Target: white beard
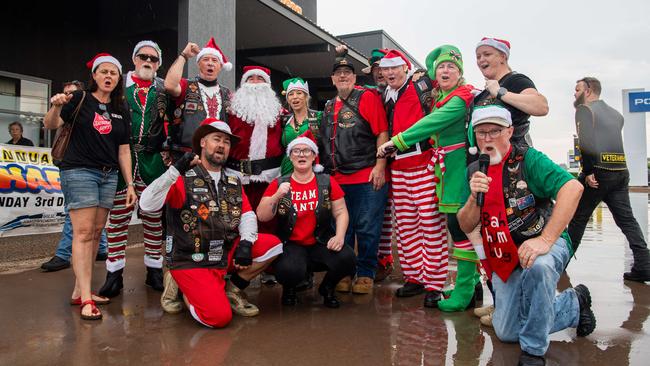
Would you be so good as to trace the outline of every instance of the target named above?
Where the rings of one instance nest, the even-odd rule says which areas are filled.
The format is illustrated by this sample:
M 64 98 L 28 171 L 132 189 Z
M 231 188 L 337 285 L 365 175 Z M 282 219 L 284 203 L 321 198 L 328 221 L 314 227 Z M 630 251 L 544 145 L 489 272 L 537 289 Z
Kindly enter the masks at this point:
M 495 146 L 491 145 L 486 145 L 481 153 L 488 154 L 490 157 L 490 165 L 496 165 L 500 164 L 503 159 L 503 155 L 500 152 Z M 489 153 L 485 148 L 489 146 L 493 147 L 492 152 L 493 153 Z
M 139 78 L 143 80 L 153 80 L 153 77 L 154 79 L 156 73 L 150 68 L 141 67 L 140 69 L 135 71 L 135 75 Z
M 275 93 L 267 83 L 244 83 L 236 92 L 233 97 L 231 103 L 231 112 L 248 124 L 254 126 L 251 138 L 251 143 L 249 149 L 249 160 L 255 160 L 265 158 L 267 146 L 268 128 L 274 127 L 278 120 L 278 117 L 281 111 L 281 105 Z

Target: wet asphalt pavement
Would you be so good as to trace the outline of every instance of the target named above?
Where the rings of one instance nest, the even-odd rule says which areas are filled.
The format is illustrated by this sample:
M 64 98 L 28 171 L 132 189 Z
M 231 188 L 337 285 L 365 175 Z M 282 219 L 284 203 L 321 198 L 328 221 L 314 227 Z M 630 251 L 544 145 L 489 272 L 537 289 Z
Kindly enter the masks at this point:
M 393 292 L 401 285 L 398 273 L 376 286 L 373 295 L 340 295 L 343 304 L 340 309 L 324 308 L 315 289 L 299 294 L 301 304 L 287 309 L 280 304 L 281 288 L 277 285 L 271 287 L 254 282 L 247 290 L 249 297 L 262 311 L 256 318 L 235 317 L 226 329 L 208 329 L 195 322 L 187 311 L 174 315 L 165 314 L 159 306 L 160 293 L 144 286 L 145 270 L 142 260 L 143 247 L 129 248 L 123 293 L 102 309 L 105 319 L 93 322 L 80 320 L 77 308 L 68 304 L 73 282 L 73 271 L 69 269 L 53 273 L 42 273 L 36 269 L 18 273 L 0 275 L 0 365 L 310 365 L 516 365 L 520 352 L 518 344 L 506 344 L 499 341 L 491 328 L 482 327 L 470 311 L 450 314 L 422 307 L 423 296 L 405 299 L 394 297 Z M 608 210 L 594 214 L 578 252 L 560 281 L 559 290 L 582 283 L 590 287 L 597 324 L 596 332 L 585 338 L 577 338 L 574 329 L 553 334 L 547 357 L 547 365 L 650 365 L 650 285 L 623 281 L 622 273 L 630 268 L 631 254 L 623 236 L 615 225 Z M 647 228 L 647 194 L 634 193 L 633 206 L 642 227 Z M 105 273 L 103 263 L 95 265 L 94 290 L 103 284 Z M 485 287 L 485 305 L 492 302 L 489 292 Z

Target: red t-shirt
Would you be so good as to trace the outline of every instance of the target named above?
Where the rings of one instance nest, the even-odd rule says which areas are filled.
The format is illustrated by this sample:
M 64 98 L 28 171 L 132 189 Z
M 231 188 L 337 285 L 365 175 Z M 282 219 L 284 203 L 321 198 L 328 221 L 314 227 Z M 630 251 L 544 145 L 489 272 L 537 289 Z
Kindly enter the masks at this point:
M 362 94 L 359 103 L 359 113 L 370 125 L 372 131 L 375 136 L 388 130 L 388 124 L 385 111 L 381 100 L 377 93 L 368 91 Z M 342 174 L 337 172 L 332 176 L 341 184 L 351 184 L 368 183 L 369 176 L 374 166 L 370 166 L 351 174 Z M 337 98 L 334 107 L 334 122 L 336 123 L 338 118 L 338 114 L 344 103 Z
M 297 217 L 294 229 L 289 238 L 289 240 L 298 244 L 308 246 L 316 243 L 316 239 L 314 233 L 316 226 L 316 218 L 315 211 L 317 207 L 318 199 L 318 189 L 316 176 L 310 182 L 303 184 L 296 181 L 292 178 L 290 178 L 291 193 L 293 206 L 297 213 Z M 336 201 L 344 197 L 344 193 L 335 179 L 331 177 L 330 182 L 330 201 Z M 274 195 L 278 189 L 278 180 L 274 179 L 269 185 L 264 193 L 263 197 L 269 197 Z

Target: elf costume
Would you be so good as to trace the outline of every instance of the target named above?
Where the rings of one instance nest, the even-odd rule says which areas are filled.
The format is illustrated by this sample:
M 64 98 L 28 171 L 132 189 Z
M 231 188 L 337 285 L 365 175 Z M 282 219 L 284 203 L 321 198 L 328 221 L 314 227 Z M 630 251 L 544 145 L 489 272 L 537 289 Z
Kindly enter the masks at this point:
M 295 121 L 295 116 L 289 107 L 289 113 L 281 115 L 281 121 L 283 127 L 281 141 L 282 146 L 285 150 L 291 141 L 305 133 L 309 128 L 317 141 L 319 140 L 319 130 L 322 117 L 322 112 L 310 109 L 308 109 L 306 119 L 299 122 Z M 289 93 L 295 90 L 303 91 L 309 99 L 309 92 L 308 83 L 300 78 L 291 78 L 283 82 L 283 93 L 287 98 Z M 284 154 L 281 164 L 281 176 L 290 174 L 293 170 L 293 166 L 288 156 Z
M 462 201 L 462 188 L 465 180 L 466 160 L 466 121 L 471 102 L 474 96 L 470 85 L 460 85 L 450 90 L 444 91 L 440 90 L 434 102 L 433 111 L 407 130 L 393 137 L 392 141 L 400 151 L 405 151 L 423 139 L 430 137 L 432 145 L 431 158 L 428 168 L 434 171 L 436 186 L 433 200 L 438 203 L 440 212 L 447 214 L 447 229 L 454 243 L 453 257 L 458 261 L 456 286 L 449 299 L 439 301 L 437 305 L 442 311 L 455 311 L 464 310 L 473 298 L 475 286 L 480 282 L 476 266 L 478 259 L 471 243 L 460 229 L 456 216 Z M 435 79 L 437 66 L 445 62 L 451 62 L 457 66 L 462 77 L 463 67 L 462 55 L 456 46 L 444 45 L 435 49 L 427 57 L 426 62 L 429 78 Z
M 131 131 L 130 144 L 133 180 L 136 193 L 139 197 L 146 187 L 166 170 L 160 154 L 162 144 L 165 138 L 163 125 L 168 101 L 168 97 L 164 90 L 163 80 L 156 77 L 151 80 L 144 80 L 137 77 L 135 72 L 128 72 L 125 81 L 125 96 L 131 117 Z M 108 257 L 106 261 L 107 275 L 106 282 L 100 291 L 101 296 L 113 297 L 118 295 L 122 285 L 122 273 L 125 266 L 125 254 L 129 223 L 136 205 L 125 207 L 127 186 L 120 174 L 113 207 L 109 214 L 107 230 L 108 248 Z M 144 261 L 147 271 L 146 284 L 162 292 L 162 257 L 161 253 L 162 239 L 162 211 L 146 212 L 138 210 L 138 217 L 142 220 L 143 226 L 145 254 Z M 133 52 L 133 59 L 141 47 L 150 47 L 156 50 L 161 63 L 161 51 L 157 44 L 151 41 L 142 41 L 137 44 Z

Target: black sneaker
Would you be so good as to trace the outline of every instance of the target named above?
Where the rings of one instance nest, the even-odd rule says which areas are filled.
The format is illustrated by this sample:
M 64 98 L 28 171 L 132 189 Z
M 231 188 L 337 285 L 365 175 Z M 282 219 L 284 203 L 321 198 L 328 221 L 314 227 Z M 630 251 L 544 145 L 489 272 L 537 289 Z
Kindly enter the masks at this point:
M 40 268 L 45 272 L 52 272 L 61 270 L 70 267 L 70 262 L 63 259 L 57 256 L 53 256 L 50 260 L 42 264 Z
M 123 287 L 123 269 L 113 272 L 108 271 L 107 273 L 106 280 L 104 284 L 101 288 L 98 293 L 100 296 L 107 297 L 111 298 L 119 295 L 120 291 Z
M 308 290 L 313 288 L 314 284 L 314 276 L 313 272 L 309 272 L 307 278 L 302 281 L 296 286 L 295 290 L 296 292 L 300 292 Z
M 163 272 L 161 268 L 157 268 L 147 267 L 147 273 L 146 277 L 145 284 L 150 287 L 157 291 L 164 291 L 163 278 Z
M 410 297 L 415 296 L 421 294 L 425 291 L 423 285 L 418 283 L 406 282 L 403 286 L 396 290 L 396 296 L 399 297 Z
M 522 352 L 519 359 L 518 366 L 543 366 L 547 363 L 545 363 L 545 358 L 542 356 L 538 356 L 530 354 L 524 351 L 522 351 Z
M 581 284 L 574 287 L 574 290 L 578 298 L 579 304 L 579 320 L 577 328 L 577 335 L 580 337 L 584 337 L 592 333 L 596 326 L 596 319 L 591 307 L 592 302 L 589 289 L 585 285 Z
M 637 271 L 633 269 L 629 272 L 625 272 L 623 276 L 625 280 L 638 282 L 642 282 L 650 281 L 650 271 Z
M 431 308 L 436 308 L 438 307 L 438 303 L 442 298 L 441 292 L 439 291 L 427 291 L 424 297 L 424 307 Z
M 106 260 L 108 257 L 108 253 L 102 253 L 98 252 L 96 256 L 95 261 L 106 261 Z

